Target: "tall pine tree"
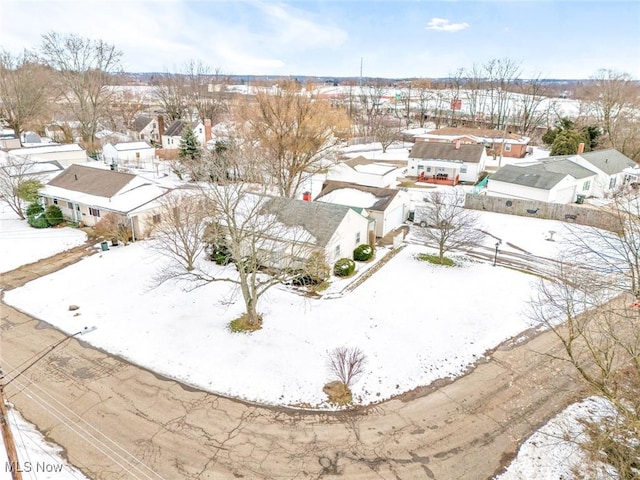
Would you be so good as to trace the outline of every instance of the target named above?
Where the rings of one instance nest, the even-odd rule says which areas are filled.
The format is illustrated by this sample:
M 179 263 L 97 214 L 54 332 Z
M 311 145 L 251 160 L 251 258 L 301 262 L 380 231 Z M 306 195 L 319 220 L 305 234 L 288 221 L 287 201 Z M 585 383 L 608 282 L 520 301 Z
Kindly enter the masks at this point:
M 202 151 L 201 146 L 191 126 L 187 124 L 184 129 L 180 143 L 180 147 L 178 155 L 179 160 L 183 163 L 195 163 L 201 160 L 202 156 Z

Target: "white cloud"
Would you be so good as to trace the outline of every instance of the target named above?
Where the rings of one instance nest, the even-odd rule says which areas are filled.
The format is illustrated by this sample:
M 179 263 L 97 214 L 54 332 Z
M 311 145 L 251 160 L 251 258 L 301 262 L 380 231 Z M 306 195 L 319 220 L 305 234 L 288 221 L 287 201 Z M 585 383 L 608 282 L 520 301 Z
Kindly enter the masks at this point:
M 446 19 L 434 17 L 430 21 L 427 25 L 426 29 L 431 30 L 451 32 L 456 32 L 468 28 L 469 24 L 465 22 L 457 23 L 452 23 Z

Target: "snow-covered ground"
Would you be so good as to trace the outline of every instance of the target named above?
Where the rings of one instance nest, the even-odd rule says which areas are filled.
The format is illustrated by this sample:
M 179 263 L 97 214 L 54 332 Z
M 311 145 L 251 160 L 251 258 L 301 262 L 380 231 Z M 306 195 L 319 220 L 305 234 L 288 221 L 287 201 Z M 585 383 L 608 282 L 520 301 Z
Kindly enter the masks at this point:
M 19 413 L 13 409 L 9 409 L 8 414 L 9 423 L 12 430 L 22 472 L 22 479 L 53 480 L 88 480 L 83 474 L 64 460 L 61 456 L 62 451 L 60 447 L 49 442 L 36 429 L 33 425 L 25 421 Z M 12 476 L 5 462 L 4 443 L 0 435 L 0 451 L 4 453 L 0 454 L 0 480 L 11 480 Z
M 428 251 L 426 247 L 410 244 L 374 275 L 347 296 L 330 299 L 315 299 L 301 296 L 284 287 L 273 288 L 258 306 L 265 318 L 263 330 L 250 335 L 233 334 L 227 329 L 228 322 L 244 312 L 240 296 L 227 283 L 215 283 L 187 293 L 172 283 L 150 288 L 162 261 L 146 241 L 112 249 L 5 294 L 6 301 L 67 332 L 74 333 L 90 322 L 99 328 L 85 337 L 86 341 L 160 373 L 210 391 L 271 404 L 326 406 L 322 386 L 331 379 L 326 367 L 327 352 L 342 345 L 358 347 L 368 356 L 367 372 L 353 390 L 357 401 L 365 404 L 382 400 L 440 378 L 458 376 L 494 346 L 530 327 L 524 308 L 534 277 L 481 262 L 461 262 L 458 267 L 447 268 L 416 260 L 415 255 Z M 483 212 L 482 221 L 484 230 L 502 239 L 505 250 L 512 245 L 535 254 L 551 256 L 561 243 L 544 241 L 549 229 L 561 230 L 559 223 Z M 81 306 L 77 313 L 67 310 L 71 303 Z M 487 236 L 487 246 L 493 246 L 495 239 Z
M 83 231 L 68 227 L 58 228 L 36 229 L 29 226 L 25 220 L 20 220 L 17 215 L 2 203 L 0 207 L 0 273 L 12 270 L 22 265 L 28 264 L 82 244 L 86 239 L 86 235 Z
M 494 480 L 556 480 L 577 478 L 574 474 L 574 469 L 581 473 L 581 478 L 589 479 L 608 478 L 618 478 L 617 474 L 600 464 L 590 465 L 580 447 L 580 443 L 586 440 L 582 423 L 579 420 L 601 418 L 606 415 L 612 415 L 612 404 L 599 397 L 592 397 L 571 405 L 551 420 L 525 441 L 521 447 L 515 460 L 511 463 L 503 474 L 497 476 Z

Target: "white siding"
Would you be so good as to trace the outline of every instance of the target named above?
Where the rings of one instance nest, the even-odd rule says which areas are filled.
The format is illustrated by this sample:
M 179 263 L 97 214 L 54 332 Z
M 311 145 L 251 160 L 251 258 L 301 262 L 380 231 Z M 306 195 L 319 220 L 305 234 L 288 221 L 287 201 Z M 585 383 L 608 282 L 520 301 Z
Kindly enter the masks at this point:
M 368 243 L 367 233 L 369 220 L 353 210 L 350 209 L 347 215 L 346 215 L 331 239 L 327 244 L 325 251 L 325 255 L 329 266 L 332 267 L 336 260 L 340 258 L 353 258 L 353 251 L 358 244 Z M 339 247 L 339 254 L 336 256 L 336 247 Z M 360 242 L 355 242 L 359 235 Z

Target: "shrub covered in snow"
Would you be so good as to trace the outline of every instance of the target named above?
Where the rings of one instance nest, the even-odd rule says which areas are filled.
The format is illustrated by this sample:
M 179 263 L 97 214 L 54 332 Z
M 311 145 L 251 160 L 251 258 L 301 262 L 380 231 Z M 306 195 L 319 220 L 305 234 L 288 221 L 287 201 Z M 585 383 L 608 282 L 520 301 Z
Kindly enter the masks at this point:
M 354 249 L 353 256 L 354 260 L 359 261 L 367 261 L 372 258 L 374 254 L 374 250 L 372 246 L 367 244 L 362 244 Z
M 334 275 L 341 277 L 347 277 L 353 274 L 355 270 L 355 263 L 352 259 L 346 258 L 342 258 L 337 260 L 334 266 Z

